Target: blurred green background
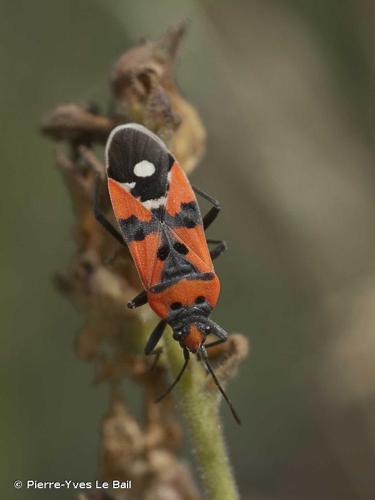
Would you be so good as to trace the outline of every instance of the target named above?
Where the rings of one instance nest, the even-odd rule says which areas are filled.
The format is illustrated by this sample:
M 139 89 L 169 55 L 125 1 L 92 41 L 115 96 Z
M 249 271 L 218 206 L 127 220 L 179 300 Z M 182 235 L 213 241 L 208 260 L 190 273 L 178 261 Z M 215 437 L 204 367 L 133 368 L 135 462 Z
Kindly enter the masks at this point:
M 373 257 L 375 238 L 375 132 L 375 5 L 368 0 L 264 1 L 94 1 L 0 0 L 1 113 L 2 223 L 1 263 L 1 398 L 1 481 L 6 499 L 74 498 L 74 492 L 13 490 L 14 479 L 62 480 L 68 479 L 91 480 L 95 474 L 99 421 L 107 405 L 107 389 L 92 387 L 92 368 L 76 359 L 71 346 L 84 318 L 54 289 L 50 278 L 56 270 L 64 270 L 75 248 L 71 236 L 72 215 L 69 199 L 54 163 L 54 145 L 37 133 L 41 116 L 61 102 L 97 102 L 105 109 L 108 102 L 108 74 L 114 60 L 141 37 L 158 37 L 171 25 L 187 16 L 192 21 L 178 65 L 178 81 L 185 96 L 197 107 L 208 130 L 208 152 L 193 181 L 222 201 L 224 212 L 209 234 L 227 239 L 231 250 L 217 263 L 224 290 L 215 318 L 228 329 L 248 334 L 252 354 L 228 390 L 245 424 L 238 429 L 226 410 L 222 410 L 230 453 L 243 500 L 369 500 L 375 498 L 375 265 Z

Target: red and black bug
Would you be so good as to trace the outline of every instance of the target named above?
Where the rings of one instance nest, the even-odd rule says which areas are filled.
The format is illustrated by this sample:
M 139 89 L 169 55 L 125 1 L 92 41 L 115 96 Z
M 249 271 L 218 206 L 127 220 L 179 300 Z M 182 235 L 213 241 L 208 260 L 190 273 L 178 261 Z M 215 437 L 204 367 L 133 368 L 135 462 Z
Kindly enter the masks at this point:
M 182 169 L 160 138 L 139 124 L 127 124 L 116 127 L 109 136 L 106 147 L 106 160 L 108 188 L 113 209 L 120 232 L 99 211 L 99 194 L 97 189 L 95 203 L 95 214 L 98 221 L 122 244 L 127 245 L 137 268 L 144 290 L 127 304 L 132 309 L 148 303 L 161 320 L 151 334 L 145 348 L 146 356 L 160 352 L 156 347 L 167 325 L 172 326 L 174 339 L 179 342 L 184 354 L 184 364 L 174 382 L 158 401 L 171 391 L 181 377 L 189 361 L 189 353 L 196 353 L 202 361 L 228 404 L 237 422 L 241 422 L 208 361 L 207 349 L 226 341 L 228 336 L 227 332 L 209 318 L 218 300 L 220 289 L 220 284 L 212 263 L 226 248 L 224 241 L 206 240 L 205 231 L 219 214 L 220 207 L 217 201 L 191 185 Z M 195 192 L 213 205 L 206 215 L 202 218 L 195 194 Z M 206 344 L 207 336 L 213 334 L 217 339 Z M 215 245 L 210 251 L 208 244 Z

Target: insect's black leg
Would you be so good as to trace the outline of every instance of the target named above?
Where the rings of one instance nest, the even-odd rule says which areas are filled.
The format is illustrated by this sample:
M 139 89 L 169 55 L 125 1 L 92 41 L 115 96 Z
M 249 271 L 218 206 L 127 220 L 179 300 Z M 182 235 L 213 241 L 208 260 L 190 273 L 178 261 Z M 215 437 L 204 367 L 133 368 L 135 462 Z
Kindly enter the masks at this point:
M 165 320 L 161 320 L 156 326 L 150 335 L 150 336 L 145 347 L 144 352 L 146 356 L 153 354 L 158 354 L 155 352 L 155 348 L 161 337 L 165 329 L 167 324 Z
M 100 209 L 99 203 L 100 201 L 100 185 L 101 181 L 98 175 L 96 182 L 94 198 L 94 214 L 96 219 L 115 239 L 122 245 L 126 246 L 122 236 L 120 233 L 103 214 Z
M 228 339 L 224 338 L 220 338 L 219 340 L 214 341 L 207 344 L 204 344 L 204 346 L 206 350 L 210 348 L 225 342 Z M 201 360 L 201 353 L 199 352 L 197 352 L 197 357 L 200 362 Z M 206 372 L 209 373 L 207 369 L 206 367 Z
M 214 221 L 218 215 L 221 209 L 220 207 L 212 207 L 209 211 L 203 218 L 203 227 L 205 231 Z
M 141 306 L 146 304 L 148 300 L 147 298 L 147 294 L 144 290 L 141 292 L 135 297 L 130 301 L 129 301 L 127 305 L 129 309 L 134 309 Z
M 157 325 L 151 334 L 144 350 L 146 356 L 153 355 L 155 356 L 154 360 L 151 366 L 150 371 L 154 369 L 157 364 L 160 357 L 163 351 L 162 347 L 155 348 L 161 337 L 165 329 L 167 323 L 162 319 Z
M 211 259 L 213 260 L 219 257 L 223 252 L 227 250 L 227 245 L 225 241 L 221 240 L 215 240 L 207 239 L 207 243 L 210 244 L 214 244 L 218 245 L 214 247 L 210 252 Z
M 157 364 L 161 354 L 162 354 L 163 350 L 163 348 L 161 347 L 153 350 L 150 354 L 155 356 L 154 360 L 150 368 L 150 372 L 151 371 L 155 368 Z
M 204 346 L 206 350 L 211 347 L 213 347 L 220 344 L 225 342 L 227 339 L 228 338 L 227 335 L 220 335 L 220 337 L 214 330 L 212 333 L 217 336 L 219 336 L 219 338 L 218 340 L 211 342 L 207 343 L 209 344 L 204 344 Z M 197 355 L 199 360 L 201 359 L 200 353 L 198 351 Z
M 219 200 L 217 200 L 195 186 L 192 186 L 195 193 L 199 195 L 203 198 L 207 200 L 209 202 L 214 206 L 219 208 L 220 210 L 220 205 L 218 201 Z
M 202 191 L 198 188 L 194 186 L 193 187 L 194 192 L 199 195 L 205 199 L 213 205 L 213 206 L 207 213 L 203 218 L 203 226 L 205 230 L 209 227 L 216 218 L 218 215 L 221 209 L 219 202 L 215 199 L 203 191 Z
M 155 400 L 155 404 L 161 401 L 164 397 L 168 395 L 179 381 L 181 378 L 188 364 L 189 360 L 189 351 L 185 348 L 183 349 L 184 359 L 184 363 L 180 371 L 176 377 L 173 383 L 172 383 L 164 394 Z
M 213 347 L 220 344 L 225 342 L 228 339 L 221 338 L 217 340 L 204 345 L 205 348 L 207 349 L 211 347 Z
M 211 334 L 218 338 L 218 340 L 208 343 L 210 344 L 205 344 L 205 348 L 225 342 L 228 338 L 228 333 L 218 325 L 210 320 L 210 323 L 209 321 L 211 328 L 210 334 Z
M 208 244 L 219 244 L 223 242 L 223 240 L 216 240 L 207 238 L 209 239 L 206 240 Z

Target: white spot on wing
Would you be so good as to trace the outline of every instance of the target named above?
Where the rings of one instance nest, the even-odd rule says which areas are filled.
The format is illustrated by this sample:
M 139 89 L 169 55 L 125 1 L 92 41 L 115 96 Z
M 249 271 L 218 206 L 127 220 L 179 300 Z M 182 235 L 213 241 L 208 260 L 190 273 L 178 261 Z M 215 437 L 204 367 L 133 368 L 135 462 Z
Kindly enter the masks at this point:
M 148 177 L 153 175 L 155 171 L 155 167 L 154 164 L 146 160 L 143 160 L 135 165 L 133 170 L 135 175 L 138 177 L 142 177 L 143 178 Z
M 125 190 L 129 192 L 131 189 L 135 187 L 136 183 L 135 182 L 131 182 L 129 183 L 120 183 L 125 189 Z

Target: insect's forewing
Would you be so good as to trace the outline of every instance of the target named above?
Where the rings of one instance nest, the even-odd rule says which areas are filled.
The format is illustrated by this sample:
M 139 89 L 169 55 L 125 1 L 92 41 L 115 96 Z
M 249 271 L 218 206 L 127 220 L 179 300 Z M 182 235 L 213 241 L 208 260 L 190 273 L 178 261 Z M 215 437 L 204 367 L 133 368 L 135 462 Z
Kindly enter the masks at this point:
M 132 256 L 142 283 L 145 288 L 149 288 L 151 285 L 152 273 L 157 250 L 159 246 L 160 238 L 160 233 L 157 222 L 153 217 L 151 212 L 140 203 L 118 182 L 109 177 L 108 182 L 108 188 L 114 213 L 122 234 Z
M 173 159 L 161 141 L 144 127 L 132 124 L 118 127 L 112 131 L 107 143 L 106 152 L 108 187 L 114 213 L 125 241 L 128 245 L 144 287 L 149 288 L 152 284 L 152 276 L 158 248 L 160 244 L 160 221 L 165 211 L 168 185 L 168 174 L 173 163 Z
M 201 272 L 208 272 L 213 270 L 212 262 L 208 248 L 201 215 L 195 194 L 185 173 L 179 164 L 176 161 L 172 166 L 166 207 L 167 221 L 172 220 L 171 229 L 177 240 L 185 244 L 190 251 L 187 257 L 195 266 Z

